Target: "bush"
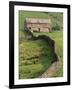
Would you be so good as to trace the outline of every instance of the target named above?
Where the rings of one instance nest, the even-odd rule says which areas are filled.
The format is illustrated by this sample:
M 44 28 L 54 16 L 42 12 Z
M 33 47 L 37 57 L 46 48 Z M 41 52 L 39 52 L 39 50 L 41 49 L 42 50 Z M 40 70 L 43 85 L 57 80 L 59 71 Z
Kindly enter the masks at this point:
M 53 25 L 52 30 L 60 30 L 60 26 L 56 25 L 58 26 L 54 26 Z

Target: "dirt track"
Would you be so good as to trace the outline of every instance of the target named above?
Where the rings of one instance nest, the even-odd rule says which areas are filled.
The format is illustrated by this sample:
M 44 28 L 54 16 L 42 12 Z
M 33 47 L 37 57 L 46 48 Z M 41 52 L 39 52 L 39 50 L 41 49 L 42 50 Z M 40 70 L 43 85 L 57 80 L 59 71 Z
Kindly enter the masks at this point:
M 54 62 L 44 73 L 40 76 L 38 77 L 41 78 L 46 78 L 51 77 L 55 77 L 58 71 L 61 67 L 61 63 L 58 61 L 56 62 Z

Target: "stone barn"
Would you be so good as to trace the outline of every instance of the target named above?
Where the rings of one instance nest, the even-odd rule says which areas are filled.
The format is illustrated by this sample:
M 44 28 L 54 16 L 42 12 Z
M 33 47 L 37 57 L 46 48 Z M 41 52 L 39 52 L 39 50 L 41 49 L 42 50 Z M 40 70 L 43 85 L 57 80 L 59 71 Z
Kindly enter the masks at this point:
M 25 30 L 30 30 L 32 32 L 51 32 L 51 23 L 50 19 L 46 19 L 36 18 L 26 18 L 24 25 L 25 23 Z

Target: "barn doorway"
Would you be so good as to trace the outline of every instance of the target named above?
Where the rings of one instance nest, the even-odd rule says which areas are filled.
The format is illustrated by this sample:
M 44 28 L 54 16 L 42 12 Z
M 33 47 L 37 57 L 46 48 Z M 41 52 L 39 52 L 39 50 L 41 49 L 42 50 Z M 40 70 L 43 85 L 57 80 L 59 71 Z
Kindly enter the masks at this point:
M 39 33 L 40 32 L 40 28 L 38 28 Z

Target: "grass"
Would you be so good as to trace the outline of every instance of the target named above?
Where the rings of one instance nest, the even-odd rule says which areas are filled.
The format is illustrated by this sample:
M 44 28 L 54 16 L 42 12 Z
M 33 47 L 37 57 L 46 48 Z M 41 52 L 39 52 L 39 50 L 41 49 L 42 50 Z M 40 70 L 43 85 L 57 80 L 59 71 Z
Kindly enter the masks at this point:
M 38 40 L 34 41 L 30 40 L 24 40 L 20 42 L 20 47 L 19 51 L 20 49 L 19 54 L 20 52 L 19 56 L 20 54 L 19 61 L 19 77 L 20 79 L 29 78 L 33 78 L 37 77 L 43 73 L 51 64 L 51 60 L 53 59 L 53 54 L 51 49 L 47 42 L 46 42 L 42 40 Z
M 19 51 L 20 55 L 19 53 L 20 56 L 19 61 L 19 78 L 22 79 L 35 78 L 39 76 L 51 65 L 51 61 L 53 58 L 52 56 L 53 54 L 50 47 L 45 41 L 41 40 L 37 40 L 35 41 L 31 40 L 27 40 L 23 39 L 20 43 L 20 49 L 19 47 L 20 53 Z M 56 77 L 62 77 L 63 75 L 63 35 L 62 33 L 64 32 L 60 31 L 53 31 L 55 32 L 47 33 L 42 33 L 44 32 L 40 33 L 34 33 L 36 32 L 32 33 L 36 36 L 40 35 L 44 34 L 42 35 L 47 35 L 51 37 L 55 42 L 55 46 L 56 52 L 58 56 L 59 60 L 60 63 L 61 61 L 61 66 L 60 70 L 56 73 Z

